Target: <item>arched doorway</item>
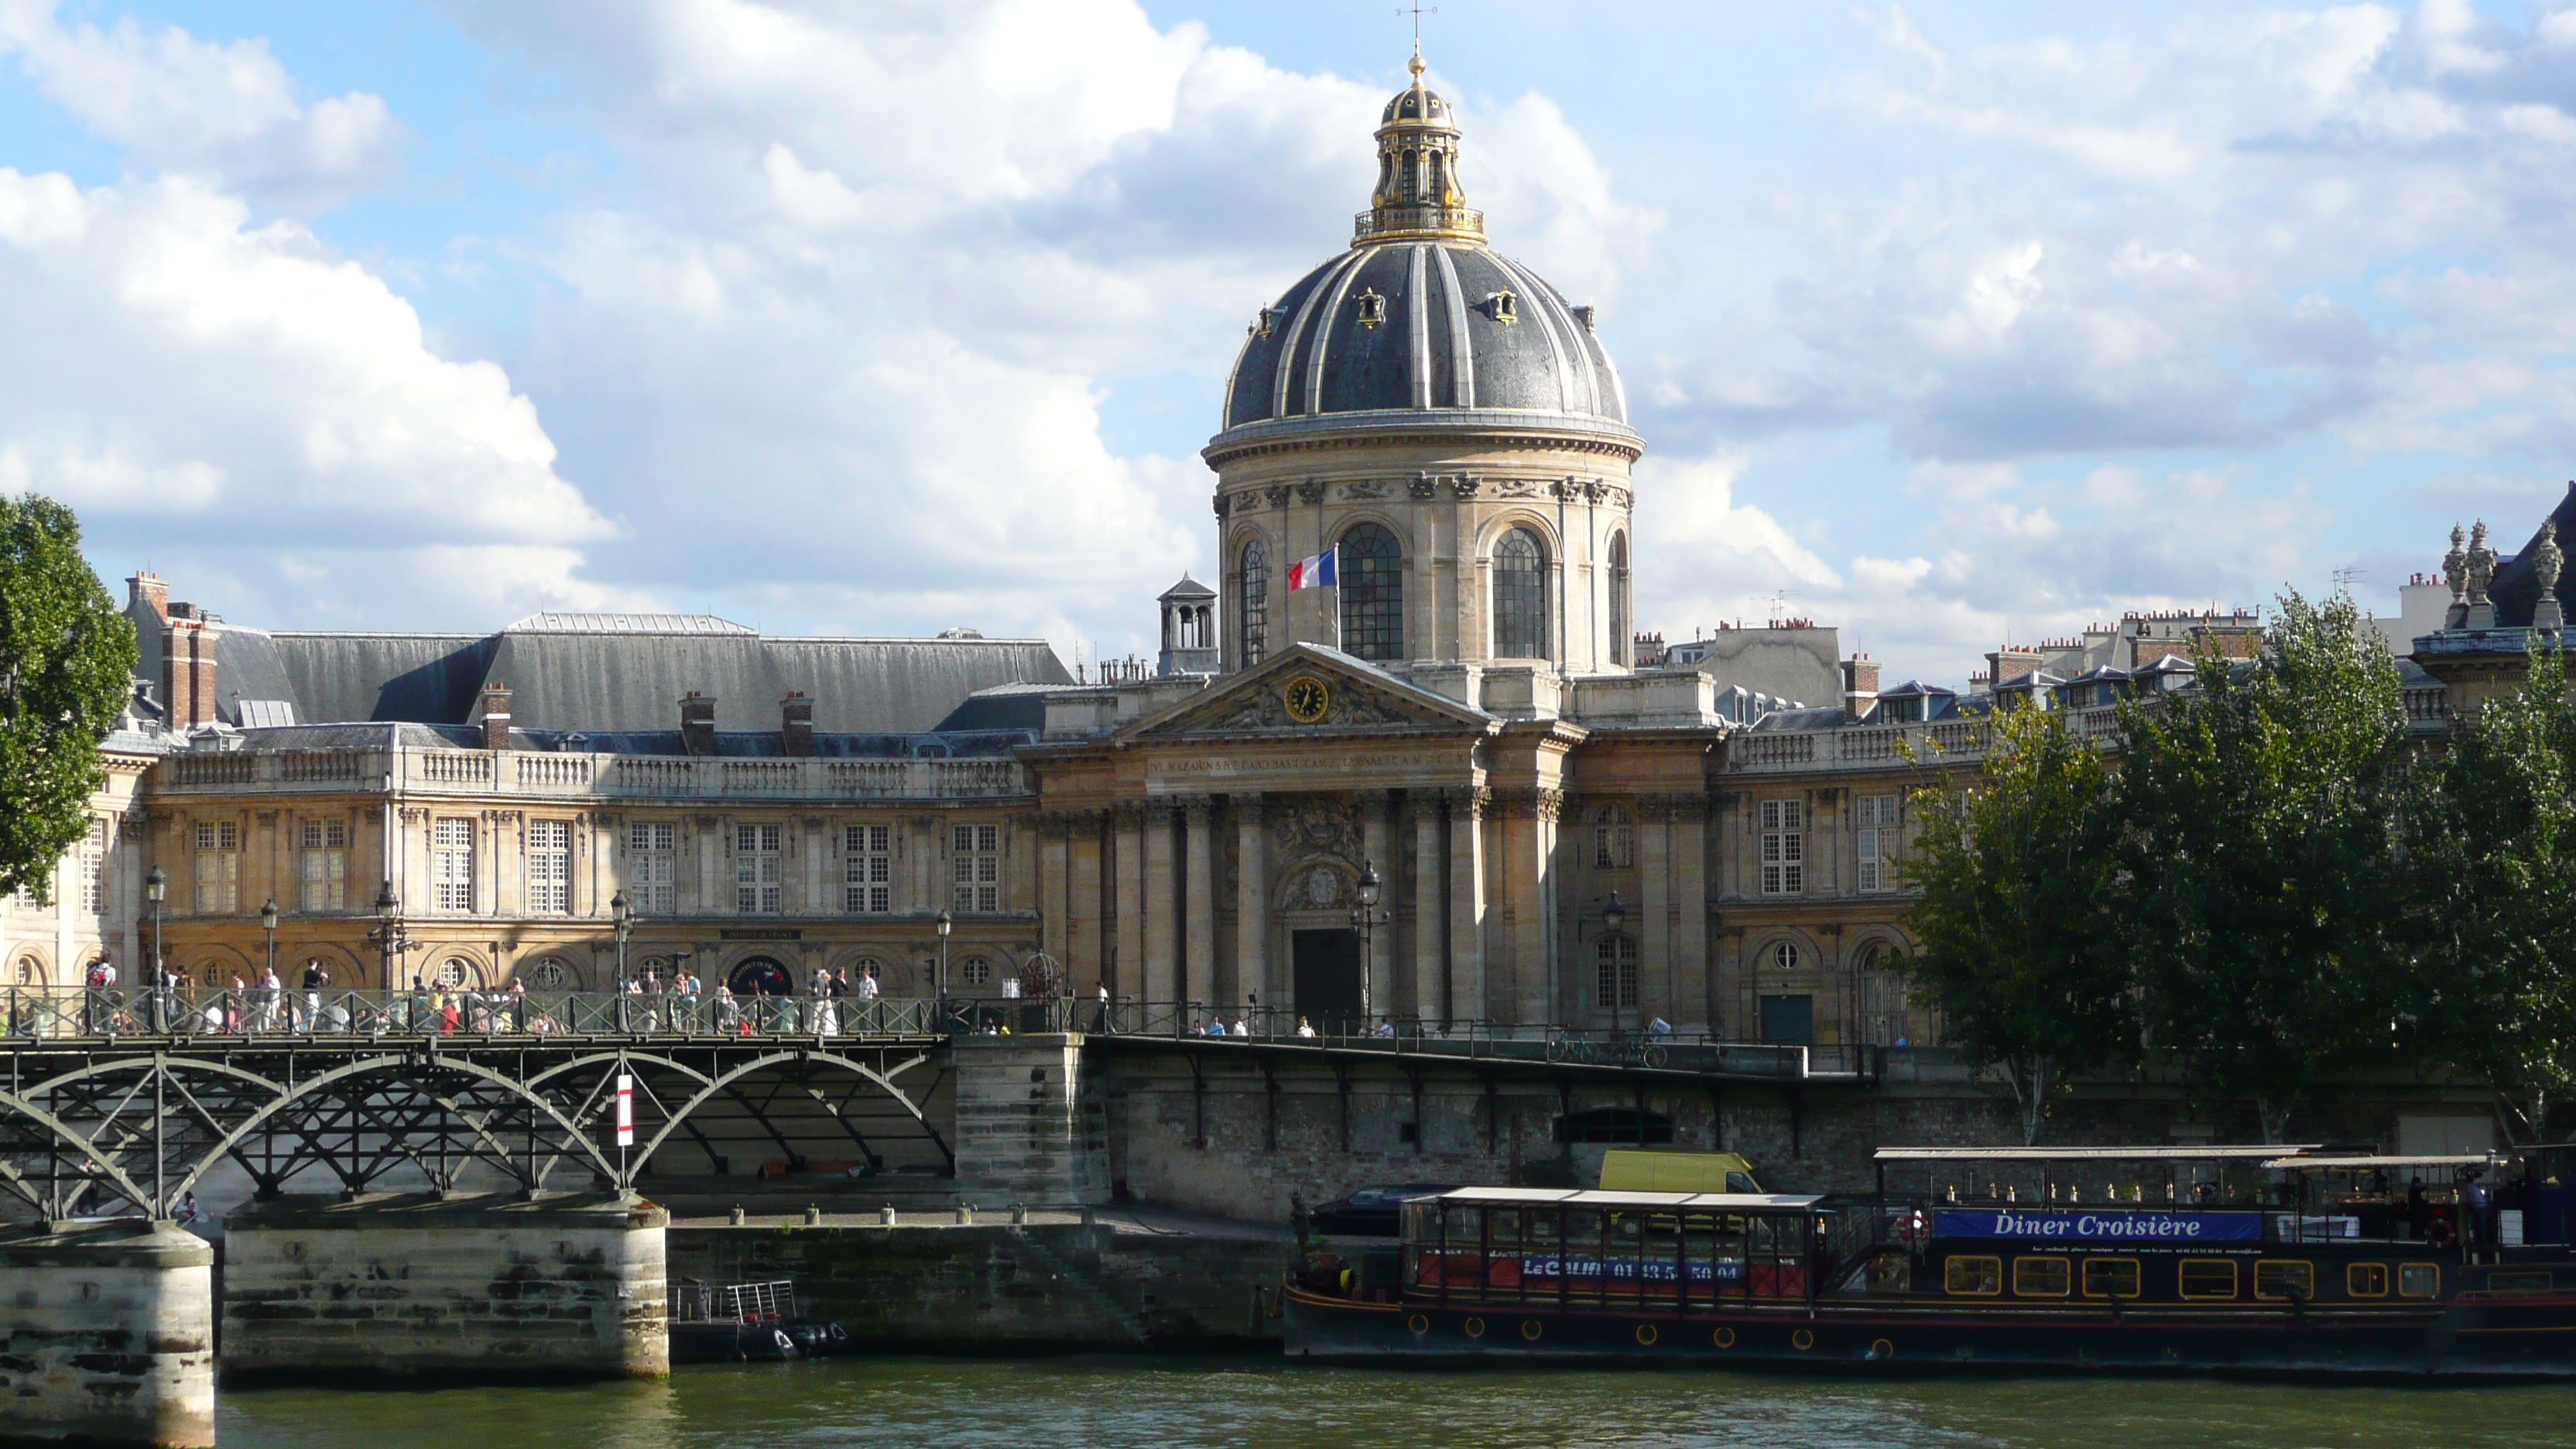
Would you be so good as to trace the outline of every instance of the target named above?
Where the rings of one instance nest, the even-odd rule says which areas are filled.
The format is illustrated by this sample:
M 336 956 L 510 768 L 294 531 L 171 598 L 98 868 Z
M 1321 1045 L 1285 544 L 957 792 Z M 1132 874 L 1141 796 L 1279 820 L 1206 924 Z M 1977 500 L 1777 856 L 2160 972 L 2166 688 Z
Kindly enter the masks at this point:
M 776 959 L 765 956 L 748 957 L 736 965 L 728 979 L 729 988 L 736 997 L 755 995 L 778 996 L 793 995 L 794 980 L 787 968 Z

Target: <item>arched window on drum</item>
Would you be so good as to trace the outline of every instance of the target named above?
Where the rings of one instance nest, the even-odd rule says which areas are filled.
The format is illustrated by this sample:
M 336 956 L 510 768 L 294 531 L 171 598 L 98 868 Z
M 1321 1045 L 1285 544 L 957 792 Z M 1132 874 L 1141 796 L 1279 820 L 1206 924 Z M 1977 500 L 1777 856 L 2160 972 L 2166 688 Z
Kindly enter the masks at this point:
M 1246 669 L 1260 662 L 1266 653 L 1269 566 L 1265 542 L 1257 538 L 1246 542 L 1241 552 L 1235 615 L 1239 630 L 1240 666 Z
M 1624 666 L 1632 663 L 1632 639 L 1629 602 L 1629 571 L 1628 548 L 1624 533 L 1612 535 L 1608 551 L 1608 641 L 1611 662 Z
M 1499 658 L 1552 658 L 1549 641 L 1547 558 L 1545 548 L 1536 535 L 1526 528 L 1513 528 L 1495 546 L 1493 558 L 1494 654 Z
M 1361 523 L 1341 535 L 1337 568 L 1341 614 L 1341 649 L 1359 658 L 1374 661 L 1400 661 L 1406 657 L 1403 626 L 1403 552 L 1393 533 L 1378 523 Z

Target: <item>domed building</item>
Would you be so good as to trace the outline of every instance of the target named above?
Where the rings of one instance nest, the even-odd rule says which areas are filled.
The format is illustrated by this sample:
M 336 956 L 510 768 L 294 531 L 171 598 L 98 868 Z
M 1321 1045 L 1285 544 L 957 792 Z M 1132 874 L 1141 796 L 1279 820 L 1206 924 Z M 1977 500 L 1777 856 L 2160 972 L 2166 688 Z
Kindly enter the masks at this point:
M 1643 450 L 1591 306 L 1573 304 L 1536 273 L 1487 245 L 1482 214 L 1463 204 L 1459 132 L 1447 101 L 1424 86 L 1417 53 L 1412 85 L 1387 103 L 1377 135 L 1378 179 L 1349 248 L 1301 277 L 1253 319 L 1225 393 L 1221 429 L 1202 454 L 1216 474 L 1227 614 L 1226 667 L 1246 668 L 1291 641 L 1324 644 L 1384 665 L 1578 675 L 1628 666 L 1630 466 Z M 1338 589 L 1290 592 L 1285 562 L 1337 551 Z

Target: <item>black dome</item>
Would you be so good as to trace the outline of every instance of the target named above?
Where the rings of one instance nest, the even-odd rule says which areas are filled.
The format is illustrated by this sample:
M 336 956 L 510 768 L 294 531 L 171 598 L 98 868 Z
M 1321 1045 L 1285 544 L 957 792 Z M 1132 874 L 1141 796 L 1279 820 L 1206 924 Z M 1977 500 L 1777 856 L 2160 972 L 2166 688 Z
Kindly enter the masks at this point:
M 1527 410 L 1627 423 L 1623 388 L 1591 324 L 1591 308 L 1572 308 L 1555 289 L 1526 268 L 1483 246 L 1424 240 L 1361 246 L 1332 259 L 1302 278 L 1256 320 L 1228 386 L 1221 426 L 1228 429 L 1278 418 L 1403 409 Z

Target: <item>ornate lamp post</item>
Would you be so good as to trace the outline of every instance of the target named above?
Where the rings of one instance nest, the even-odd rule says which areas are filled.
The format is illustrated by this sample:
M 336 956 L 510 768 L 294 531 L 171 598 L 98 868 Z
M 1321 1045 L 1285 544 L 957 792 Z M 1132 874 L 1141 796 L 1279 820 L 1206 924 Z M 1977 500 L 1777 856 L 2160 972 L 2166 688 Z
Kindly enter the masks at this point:
M 266 938 L 266 963 L 269 973 L 273 974 L 276 962 L 276 933 L 279 923 L 280 911 L 272 897 L 263 903 L 258 913 L 259 919 Z
M 630 1029 L 628 999 L 630 988 L 627 950 L 633 927 L 633 909 L 628 899 L 621 890 L 614 893 L 609 904 L 612 920 L 612 931 L 616 949 L 616 1015 L 622 1029 Z
M 145 882 L 145 895 L 150 907 L 153 932 L 153 978 L 156 984 L 163 974 L 162 908 L 167 894 L 168 878 L 164 871 L 156 865 L 147 876 Z
M 1623 1016 L 1626 981 L 1624 968 L 1627 963 L 1627 956 L 1620 946 L 1611 946 L 1611 978 L 1614 1031 L 1624 1029 Z M 1602 910 L 1605 934 L 1614 937 L 1622 934 L 1626 919 L 1626 911 L 1615 890 Z
M 388 878 L 373 903 L 380 924 L 369 932 L 366 939 L 380 948 L 381 969 L 386 990 L 390 992 L 398 988 L 397 962 L 410 944 L 400 922 L 401 905 Z
M 935 917 L 939 948 L 934 990 L 943 1020 L 946 1014 L 948 945 L 954 922 L 953 913 L 943 908 Z
M 1350 913 L 1352 922 L 1362 939 L 1360 987 L 1363 1033 L 1367 1031 L 1373 1015 L 1373 932 L 1377 919 L 1377 909 L 1382 896 L 1382 882 L 1371 860 L 1364 860 L 1358 883 L 1358 905 Z

